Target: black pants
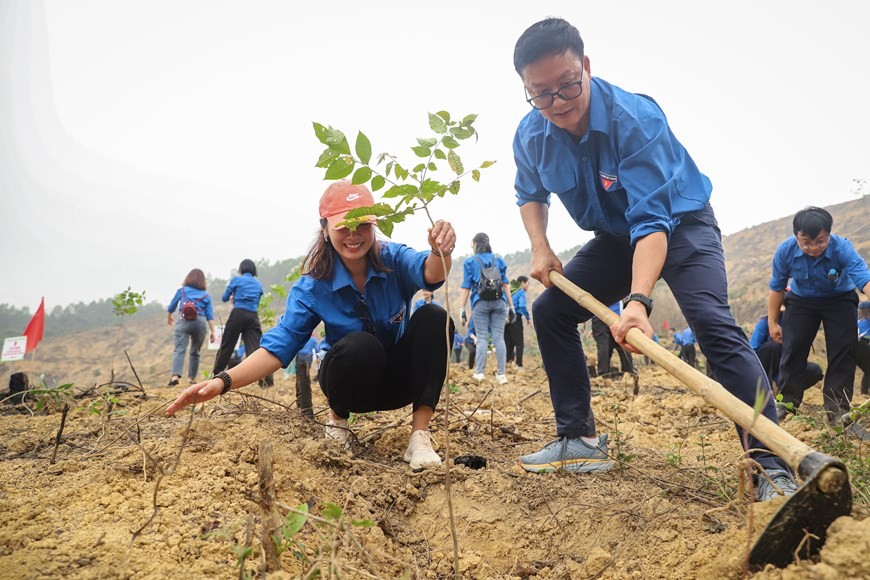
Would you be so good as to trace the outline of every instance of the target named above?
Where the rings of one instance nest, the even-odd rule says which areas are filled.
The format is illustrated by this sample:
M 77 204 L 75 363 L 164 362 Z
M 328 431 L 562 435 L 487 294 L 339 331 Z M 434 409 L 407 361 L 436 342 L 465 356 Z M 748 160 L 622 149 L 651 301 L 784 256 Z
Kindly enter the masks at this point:
M 863 371 L 863 375 L 861 383 L 861 394 L 870 394 L 870 343 L 867 339 L 862 339 L 857 342 L 855 353 L 856 355 L 856 364 Z
M 213 369 L 213 375 L 226 369 L 240 334 L 244 343 L 246 357 L 252 355 L 259 347 L 262 334 L 258 313 L 240 308 L 234 308 L 231 312 L 224 329 L 220 347 L 216 356 Z
M 354 332 L 337 341 L 327 352 L 320 369 L 319 383 L 331 409 L 340 417 L 347 418 L 351 412 L 358 413 L 397 409 L 412 403 L 415 410 L 421 406 L 436 407 L 440 397 L 449 354 L 445 333 L 446 311 L 438 305 L 428 304 L 419 308 L 409 320 L 402 336 L 396 344 L 388 351 L 374 335 L 364 332 Z M 455 330 L 451 319 L 449 336 L 453 336 Z
M 758 349 L 757 354 L 772 385 L 776 384 L 777 388 L 775 394 L 779 393 L 781 358 L 783 349 L 782 345 L 772 340 L 768 340 Z M 822 369 L 818 364 L 805 361 L 805 367 L 804 371 L 793 374 L 791 379 L 795 387 L 805 391 L 819 382 L 824 376 Z
M 472 342 L 466 342 L 465 345 L 468 352 L 468 369 L 474 369 L 475 365 L 476 353 L 476 343 Z
M 610 363 L 613 350 L 616 350 L 620 360 L 621 368 L 623 373 L 637 374 L 633 362 L 631 355 L 622 348 L 614 339 L 608 325 L 597 317 L 593 317 L 591 321 L 592 325 L 592 333 L 596 343 L 597 351 L 597 374 L 602 377 L 610 375 Z
M 505 326 L 505 342 L 507 350 L 506 362 L 510 362 L 515 360 L 518 367 L 523 367 L 524 337 L 523 318 L 517 314 L 513 323 L 507 323 Z
M 695 345 L 691 344 L 692 345 L 684 345 L 682 348 L 682 356 L 687 364 L 688 364 L 694 368 L 697 368 L 697 351 Z
M 453 349 L 454 357 L 454 362 L 456 363 L 460 363 L 461 361 L 461 357 L 462 349 L 461 347 L 459 348 Z
M 856 311 L 857 307 L 857 294 L 853 291 L 836 296 L 821 298 L 803 298 L 790 294 L 785 298 L 786 309 L 781 322 L 783 334 L 783 348 L 780 371 L 782 399 L 784 403 L 792 403 L 797 408 L 803 400 L 803 390 L 797 379 L 803 371 L 812 345 L 821 323 L 824 328 L 828 365 L 823 388 L 824 406 L 829 415 L 838 417 L 850 410 L 856 366 L 855 352 L 857 331 Z

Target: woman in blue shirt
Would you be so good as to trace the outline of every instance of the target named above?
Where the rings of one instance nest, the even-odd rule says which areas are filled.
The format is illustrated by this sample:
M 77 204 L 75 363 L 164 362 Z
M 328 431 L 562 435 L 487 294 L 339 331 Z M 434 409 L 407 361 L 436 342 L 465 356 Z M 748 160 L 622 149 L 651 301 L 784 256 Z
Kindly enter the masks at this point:
M 239 265 L 239 275 L 233 277 L 227 286 L 222 297 L 222 302 L 229 302 L 232 298 L 233 308 L 227 321 L 222 338 L 220 348 L 216 356 L 212 374 L 214 375 L 226 369 L 236 343 L 241 335 L 247 353 L 253 353 L 259 348 L 262 332 L 258 312 L 259 303 L 263 293 L 262 284 L 256 279 L 257 271 L 255 263 L 249 259 L 244 259 Z
M 413 404 L 412 434 L 403 458 L 414 469 L 442 464 L 432 447 L 429 425 L 439 399 L 448 364 L 447 315 L 443 308 L 429 303 L 409 317 L 410 300 L 420 288 L 434 290 L 441 286 L 449 270 L 456 236 L 450 224 L 440 220 L 428 231 L 429 250 L 418 252 L 402 244 L 379 241 L 375 234 L 375 215 L 344 221 L 348 210 L 375 205 L 371 194 L 366 187 L 339 180 L 328 187 L 320 201 L 320 229 L 303 263 L 303 275 L 290 291 L 286 311 L 276 326 L 262 337 L 260 348 L 233 369 L 185 390 L 167 410 L 170 415 L 190 403 L 206 401 L 237 387 L 245 386 L 287 365 L 308 340 L 318 323 L 324 322 L 325 336 L 320 347 L 325 353 L 319 373 L 319 384 L 330 405 L 326 436 L 347 443 L 349 414 L 394 409 Z M 454 332 L 451 320 L 448 336 Z
M 774 255 L 768 302 L 768 324 L 771 338 L 784 346 L 780 366 L 782 402 L 777 405 L 777 414 L 782 419 L 791 410 L 786 406 L 789 402 L 795 410 L 802 402 L 803 390 L 794 377 L 803 371 L 812 345 L 820 326 L 824 324 L 828 366 L 823 387 L 824 407 L 831 421 L 841 422 L 850 409 L 856 368 L 855 341 L 857 330 L 855 311 L 858 302 L 856 286 L 866 295 L 870 290 L 870 272 L 865 262 L 847 239 L 831 234 L 833 219 L 830 213 L 819 207 L 807 207 L 796 214 L 793 220 L 793 236 L 781 244 Z M 776 320 L 783 302 L 787 307 L 780 323 Z M 790 292 L 786 297 L 785 290 L 790 278 Z
M 211 343 L 215 338 L 212 301 L 206 290 L 206 280 L 203 271 L 199 269 L 192 269 L 184 279 L 182 287 L 178 289 L 167 308 L 169 326 L 174 326 L 174 349 L 172 361 L 172 374 L 168 386 L 178 385 L 182 374 L 185 355 L 189 341 L 190 349 L 188 376 L 191 384 L 195 383 L 199 365 L 201 348 L 208 330 Z M 191 301 L 195 306 L 197 314 L 194 319 L 186 319 L 182 314 L 183 305 Z M 173 315 L 177 308 L 179 316 L 176 322 Z
M 461 300 L 461 316 L 466 318 L 465 307 L 471 296 L 472 317 L 477 328 L 489 328 L 496 353 L 497 366 L 496 377 L 498 384 L 506 384 L 506 348 L 504 340 L 505 322 L 513 312 L 513 305 L 506 272 L 506 264 L 502 258 L 493 254 L 488 236 L 484 233 L 477 233 L 472 240 L 474 255 L 465 260 Z M 485 378 L 484 372 L 486 363 L 487 339 L 486 332 L 477 335 L 477 352 L 485 356 L 476 357 L 474 380 L 481 381 Z M 481 284 L 486 282 L 484 269 L 497 268 L 500 279 L 494 294 L 481 296 Z

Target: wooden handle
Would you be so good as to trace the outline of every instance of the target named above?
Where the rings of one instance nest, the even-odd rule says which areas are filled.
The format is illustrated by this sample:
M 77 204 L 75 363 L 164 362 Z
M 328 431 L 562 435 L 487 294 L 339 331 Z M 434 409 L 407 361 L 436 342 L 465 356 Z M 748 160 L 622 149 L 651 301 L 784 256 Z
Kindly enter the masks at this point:
M 768 418 L 756 412 L 748 405 L 729 392 L 719 383 L 703 374 L 652 340 L 636 328 L 631 328 L 626 335 L 626 342 L 648 357 L 682 382 L 709 403 L 733 421 L 748 431 L 797 471 L 801 462 L 813 449 L 791 435 Z M 575 285 L 561 274 L 552 270 L 549 274 L 552 283 L 586 309 L 610 326 L 618 324 L 619 316 L 588 293 Z

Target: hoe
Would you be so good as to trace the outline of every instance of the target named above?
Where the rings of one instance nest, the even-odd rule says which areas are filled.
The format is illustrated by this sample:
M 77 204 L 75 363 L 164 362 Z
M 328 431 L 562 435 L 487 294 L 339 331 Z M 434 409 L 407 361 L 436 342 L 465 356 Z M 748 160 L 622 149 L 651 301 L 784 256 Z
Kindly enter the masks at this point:
M 791 466 L 799 475 L 803 483 L 794 495 L 790 496 L 773 517 L 752 548 L 750 555 L 750 566 L 756 571 L 769 563 L 781 568 L 790 564 L 798 553 L 815 555 L 824 543 L 828 526 L 838 517 L 850 514 L 852 505 L 852 495 L 846 468 L 840 460 L 814 450 L 728 392 L 722 385 L 698 371 L 653 341 L 637 329 L 631 329 L 626 336 L 627 342 L 677 378 L 715 408 L 752 434 Z M 552 270 L 549 277 L 552 283 L 586 309 L 609 325 L 618 323 L 618 315 L 557 272 Z

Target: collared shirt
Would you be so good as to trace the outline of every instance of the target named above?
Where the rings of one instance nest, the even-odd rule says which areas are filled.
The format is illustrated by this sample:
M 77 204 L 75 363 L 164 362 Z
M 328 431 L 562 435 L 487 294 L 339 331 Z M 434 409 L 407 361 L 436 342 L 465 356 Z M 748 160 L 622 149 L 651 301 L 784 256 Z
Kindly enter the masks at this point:
M 579 142 L 567 132 L 551 123 L 537 110 L 530 111 L 520 123 L 515 135 L 513 147 L 517 171 L 515 185 L 518 206 L 532 202 L 549 203 L 551 192 L 556 194 L 579 227 L 589 231 L 602 231 L 630 238 L 632 244 L 646 235 L 660 231 L 670 234 L 684 215 L 703 209 L 708 203 L 712 190 L 711 181 L 701 173 L 688 153 L 672 133 L 664 113 L 650 97 L 626 92 L 594 76 L 590 81 L 589 129 Z
M 304 274 L 289 291 L 286 310 L 276 326 L 263 335 L 260 345 L 281 360 L 285 368 L 310 337 L 315 327 L 323 320 L 325 328 L 325 336 L 320 346 L 322 352 L 350 333 L 365 330 L 366 318 L 373 323 L 379 340 L 389 351 L 401 337 L 404 331 L 411 299 L 421 287 L 434 292 L 442 283 L 427 285 L 424 278 L 425 262 L 431 251 L 418 252 L 402 244 L 379 242 L 382 262 L 389 269 L 390 273 L 376 272 L 369 263 L 363 295 L 355 286 L 351 275 L 340 258 L 335 258 L 332 279 L 317 280 Z
M 530 314 L 527 307 L 526 290 L 520 288 L 512 293 L 512 299 L 516 315 L 520 317 L 524 316 L 530 322 Z
M 696 342 L 694 333 L 690 328 L 686 328 L 681 334 L 681 345 L 686 346 L 693 346 Z
M 805 298 L 820 298 L 834 296 L 852 291 L 857 287 L 862 290 L 870 280 L 870 272 L 865 261 L 846 238 L 831 235 L 829 243 L 823 254 L 815 259 L 801 251 L 794 236 L 780 244 L 773 258 L 772 275 L 769 286 L 772 291 L 779 292 L 785 289 L 791 277 L 790 290 L 797 296 Z
M 257 312 L 260 299 L 263 294 L 262 284 L 250 273 L 246 273 L 242 275 L 233 277 L 227 287 L 222 297 L 222 302 L 228 302 L 233 295 L 233 307 L 255 312 Z
M 211 298 L 207 291 L 189 286 L 184 286 L 178 289 L 167 308 L 167 311 L 171 313 L 178 310 L 179 315 L 184 301 L 192 301 L 196 306 L 199 315 L 205 317 L 207 321 L 213 320 L 213 308 Z
M 477 291 L 477 287 L 481 277 L 481 266 L 480 262 L 487 266 L 496 264 L 502 279 L 502 285 L 508 284 L 508 280 L 506 272 L 506 265 L 504 261 L 500 256 L 496 256 L 490 252 L 482 252 L 465 259 L 463 267 L 463 280 L 461 288 L 471 290 L 471 303 L 472 309 L 480 298 Z M 502 287 L 502 300 L 507 301 L 507 296 Z
M 682 338 L 682 334 L 679 332 L 675 332 L 673 335 L 672 339 L 674 343 L 674 345 L 678 346 L 682 346 L 683 345 Z
M 762 316 L 757 323 L 750 339 L 750 346 L 756 351 L 770 339 L 768 316 Z

